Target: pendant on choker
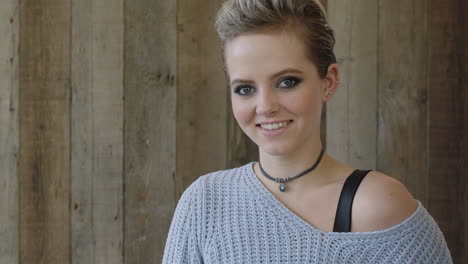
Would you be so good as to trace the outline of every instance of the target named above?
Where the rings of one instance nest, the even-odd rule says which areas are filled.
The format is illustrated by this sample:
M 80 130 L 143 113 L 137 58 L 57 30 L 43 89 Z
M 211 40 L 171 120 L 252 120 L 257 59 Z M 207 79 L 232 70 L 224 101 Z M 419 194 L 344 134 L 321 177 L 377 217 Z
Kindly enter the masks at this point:
M 279 186 L 279 190 L 282 192 L 285 192 L 286 190 L 286 185 L 283 183 L 282 182 Z
M 323 157 L 325 150 L 322 146 L 322 148 L 318 158 L 317 159 L 313 165 L 309 168 L 293 177 L 281 178 L 276 178 L 269 175 L 263 168 L 259 160 L 259 162 L 258 162 L 260 170 L 265 177 L 270 180 L 280 184 L 278 189 L 282 192 L 285 192 L 287 188 L 285 183 L 298 178 L 310 172 L 316 168 L 320 162 Z

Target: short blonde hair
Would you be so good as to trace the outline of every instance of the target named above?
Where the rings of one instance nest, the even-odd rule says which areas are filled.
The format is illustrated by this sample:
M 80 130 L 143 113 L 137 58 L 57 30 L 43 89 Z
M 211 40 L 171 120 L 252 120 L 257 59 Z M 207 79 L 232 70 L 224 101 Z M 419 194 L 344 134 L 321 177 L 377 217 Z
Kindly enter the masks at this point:
M 326 20 L 325 10 L 318 0 L 226 0 L 218 13 L 215 26 L 223 46 L 223 51 L 227 42 L 240 34 L 265 30 L 297 29 L 304 41 L 306 48 L 306 54 L 312 62 L 316 63 L 320 77 L 324 78 L 327 73 L 329 65 L 336 62 L 336 58 L 333 50 L 335 42 L 334 33 L 328 24 Z

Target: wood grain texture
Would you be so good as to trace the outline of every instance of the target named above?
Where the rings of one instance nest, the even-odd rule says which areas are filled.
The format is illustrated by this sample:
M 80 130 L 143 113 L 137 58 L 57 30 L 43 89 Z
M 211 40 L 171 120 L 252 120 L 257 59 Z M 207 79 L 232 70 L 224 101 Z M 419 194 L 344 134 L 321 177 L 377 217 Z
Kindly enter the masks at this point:
M 375 169 L 377 164 L 377 88 L 377 73 L 378 5 L 377 1 L 371 0 L 348 1 L 344 0 L 328 0 L 328 6 L 329 22 L 335 31 L 336 41 L 335 51 L 340 69 L 340 84 L 336 94 L 327 105 L 327 141 L 328 151 L 339 160 L 357 168 L 366 169 Z
M 19 218 L 18 213 L 18 178 L 17 171 L 18 141 L 18 93 L 19 89 L 18 72 L 18 44 L 19 46 L 18 0 L 9 0 L 0 2 L 0 36 L 3 36 L 0 40 L 0 147 L 0 245 L 0 263 L 18 263 L 19 259 L 18 236 L 18 222 Z
M 175 185 L 176 117 L 176 59 L 177 53 L 176 34 L 176 1 L 165 1 L 139 0 L 137 1 L 125 1 L 125 57 L 124 64 L 125 78 L 124 82 L 125 92 L 125 221 L 124 261 L 126 264 L 141 263 L 161 263 L 166 238 L 176 203 Z
M 378 87 L 378 148 L 377 169 L 397 178 L 405 184 L 415 198 L 426 204 L 427 200 L 427 122 L 427 102 L 428 98 L 427 79 L 427 28 L 428 2 L 424 0 L 397 0 L 393 1 L 379 0 L 379 18 Z
M 72 215 L 71 222 L 71 258 L 73 264 L 116 264 L 123 263 L 123 126 L 124 119 L 123 109 L 123 53 L 124 37 L 123 0 L 73 0 L 72 13 L 72 78 L 71 147 L 72 151 L 71 160 Z
M 201 175 L 206 173 L 225 168 L 226 164 L 227 107 L 226 102 L 227 90 L 222 65 L 220 45 L 214 27 L 214 20 L 218 10 L 221 5 L 221 1 L 215 0 L 179 0 L 178 5 L 177 16 L 178 30 L 177 34 L 178 44 L 177 70 L 178 74 L 177 97 L 177 182 L 176 190 L 178 198 L 186 187 Z
M 428 209 L 439 225 L 449 246 L 454 263 L 463 263 L 464 239 L 464 233 L 459 231 L 465 219 L 458 214 L 466 202 L 460 194 L 463 193 L 463 176 L 466 172 L 461 158 L 463 154 L 463 137 L 468 131 L 463 129 L 464 107 L 466 103 L 464 99 L 463 72 L 462 66 L 464 57 L 459 54 L 463 51 L 462 38 L 463 34 L 461 23 L 464 15 L 458 12 L 459 6 L 459 0 L 431 0 L 429 17 L 429 67 L 428 71 L 429 99 L 429 134 Z
M 70 135 L 70 35 L 71 1 L 55 0 L 44 1 L 23 0 L 19 8 L 20 23 L 19 66 L 19 166 L 19 197 L 20 263 L 48 264 L 53 263 L 65 264 L 70 262 Z
M 463 164 L 462 172 L 459 176 L 461 179 L 461 188 L 460 198 L 462 199 L 461 212 L 464 212 L 464 220 L 462 224 L 463 230 L 463 245 L 461 258 L 463 262 L 468 262 L 468 201 L 468 176 L 468 103 L 467 105 L 468 99 L 468 15 L 468 1 L 460 0 L 459 8 L 458 12 L 460 21 L 460 25 L 459 30 L 461 30 L 461 43 L 460 47 L 463 58 L 462 65 L 462 72 L 461 76 L 462 82 L 462 91 L 461 95 L 463 102 L 462 122 L 461 126 L 463 130 L 461 147 L 462 153 L 461 151 L 460 163 Z

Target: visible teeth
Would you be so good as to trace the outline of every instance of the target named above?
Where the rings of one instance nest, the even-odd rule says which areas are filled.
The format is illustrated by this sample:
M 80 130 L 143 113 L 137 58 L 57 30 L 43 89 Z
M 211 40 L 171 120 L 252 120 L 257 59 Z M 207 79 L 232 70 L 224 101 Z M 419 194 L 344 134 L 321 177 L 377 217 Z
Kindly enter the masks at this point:
M 281 128 L 287 125 L 289 123 L 286 121 L 284 122 L 282 122 L 270 124 L 261 124 L 261 127 L 264 129 L 269 130 L 273 130 Z

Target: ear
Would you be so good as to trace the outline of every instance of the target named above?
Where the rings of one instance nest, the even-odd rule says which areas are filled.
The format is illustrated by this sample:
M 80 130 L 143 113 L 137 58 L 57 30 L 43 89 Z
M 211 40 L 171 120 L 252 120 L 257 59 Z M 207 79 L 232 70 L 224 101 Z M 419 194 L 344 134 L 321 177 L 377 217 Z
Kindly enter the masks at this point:
M 324 102 L 328 102 L 332 98 L 336 91 L 339 85 L 339 69 L 337 63 L 332 63 L 334 64 L 330 64 L 327 71 L 327 75 L 322 80 L 323 85 L 322 86 L 322 101 Z

